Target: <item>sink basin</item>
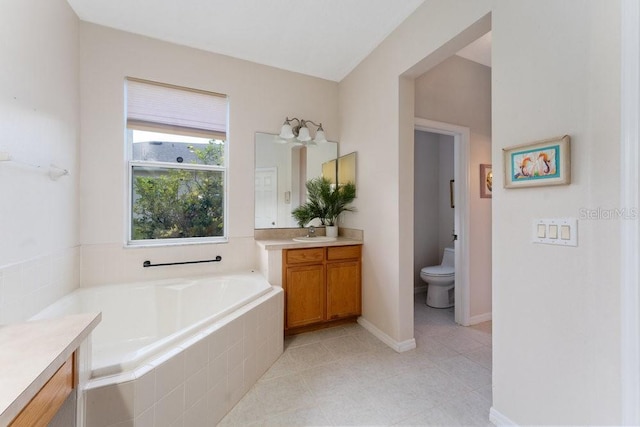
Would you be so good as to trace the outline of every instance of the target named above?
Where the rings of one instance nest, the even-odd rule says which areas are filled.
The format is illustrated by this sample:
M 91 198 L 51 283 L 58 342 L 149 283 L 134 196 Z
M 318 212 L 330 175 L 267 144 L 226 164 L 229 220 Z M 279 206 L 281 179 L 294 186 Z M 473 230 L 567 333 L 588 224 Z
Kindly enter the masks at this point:
M 330 242 L 335 241 L 338 239 L 336 237 L 318 236 L 308 237 L 310 236 L 305 236 L 301 237 L 297 237 L 292 239 L 293 241 L 300 242 L 307 242 L 305 243 L 314 242 L 319 242 L 317 243 L 326 242 Z

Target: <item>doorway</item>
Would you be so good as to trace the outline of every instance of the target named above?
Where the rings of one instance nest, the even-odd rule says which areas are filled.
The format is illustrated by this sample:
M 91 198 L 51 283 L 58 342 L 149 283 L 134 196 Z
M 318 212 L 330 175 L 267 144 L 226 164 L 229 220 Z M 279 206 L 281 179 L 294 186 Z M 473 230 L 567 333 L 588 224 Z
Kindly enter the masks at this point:
M 455 323 L 465 326 L 491 319 L 490 318 L 472 319 L 470 312 L 469 270 L 469 246 L 468 242 L 469 218 L 469 179 L 468 175 L 469 165 L 469 150 L 470 132 L 468 128 L 441 122 L 434 121 L 422 118 L 415 118 L 415 130 L 453 137 L 454 153 L 453 159 L 454 167 L 454 189 L 453 193 L 454 209 L 454 226 L 453 233 L 458 237 L 454 240 L 455 258 L 455 285 L 454 289 L 455 309 Z
M 416 300 L 423 300 L 428 286 L 422 276 L 422 268 L 441 265 L 446 248 L 454 249 L 454 214 L 455 210 L 454 195 L 454 138 L 450 135 L 415 130 L 414 135 L 414 270 L 414 292 Z M 453 288 L 448 292 L 432 292 L 428 294 L 431 299 L 430 305 L 436 305 L 441 308 L 454 303 Z

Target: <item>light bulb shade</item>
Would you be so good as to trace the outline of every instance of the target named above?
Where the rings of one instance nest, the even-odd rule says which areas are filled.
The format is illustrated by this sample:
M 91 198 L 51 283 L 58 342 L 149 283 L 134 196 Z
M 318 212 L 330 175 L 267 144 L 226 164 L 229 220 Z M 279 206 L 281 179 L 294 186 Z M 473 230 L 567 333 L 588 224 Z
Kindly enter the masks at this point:
M 315 135 L 314 142 L 319 143 L 326 143 L 327 141 L 323 130 L 321 129 L 323 128 L 319 128 Z
M 280 138 L 285 139 L 285 140 L 293 138 L 294 136 L 292 128 L 290 124 L 285 123 L 282 126 L 280 134 Z
M 305 142 L 311 140 L 309 129 L 305 126 L 301 126 L 303 127 L 300 127 L 297 139 L 300 141 Z

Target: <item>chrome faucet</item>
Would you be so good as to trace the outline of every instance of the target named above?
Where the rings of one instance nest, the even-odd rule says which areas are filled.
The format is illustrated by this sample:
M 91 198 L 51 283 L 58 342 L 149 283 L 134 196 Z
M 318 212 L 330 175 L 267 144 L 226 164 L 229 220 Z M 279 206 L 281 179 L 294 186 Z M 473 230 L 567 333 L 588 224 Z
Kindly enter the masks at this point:
M 314 226 L 309 226 L 308 231 L 308 236 L 306 237 L 315 237 L 315 231 L 316 231 Z

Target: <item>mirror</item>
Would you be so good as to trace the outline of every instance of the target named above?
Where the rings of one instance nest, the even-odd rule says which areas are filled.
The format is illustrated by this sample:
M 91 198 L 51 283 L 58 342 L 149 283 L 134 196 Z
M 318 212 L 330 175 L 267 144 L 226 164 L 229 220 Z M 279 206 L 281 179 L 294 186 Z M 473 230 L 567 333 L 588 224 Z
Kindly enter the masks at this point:
M 327 178 L 332 184 L 336 184 L 337 178 L 337 159 L 333 159 L 328 161 L 322 164 L 322 176 Z
M 356 152 L 352 152 L 352 153 L 342 156 L 337 159 L 337 177 L 338 185 L 341 186 L 350 182 L 351 183 L 356 184 Z
M 256 133 L 255 142 L 255 228 L 298 228 L 297 224 L 291 215 L 291 211 L 306 201 L 306 192 L 305 183 L 309 179 L 323 175 L 323 169 L 328 173 L 333 163 L 334 178 L 337 154 L 337 142 L 329 142 L 310 146 L 296 145 L 289 143 L 281 143 L 277 135 L 262 133 Z

